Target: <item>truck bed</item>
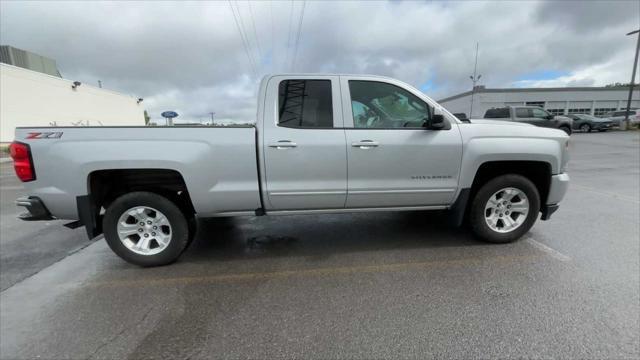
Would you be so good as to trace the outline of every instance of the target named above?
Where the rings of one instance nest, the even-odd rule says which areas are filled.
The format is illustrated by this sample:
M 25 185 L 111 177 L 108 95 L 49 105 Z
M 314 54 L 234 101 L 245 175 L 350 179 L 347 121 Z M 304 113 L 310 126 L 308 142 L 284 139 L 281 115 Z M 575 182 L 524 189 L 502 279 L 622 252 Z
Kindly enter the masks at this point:
M 41 198 L 55 217 L 69 219 L 78 219 L 76 197 L 88 195 L 90 175 L 102 170 L 127 169 L 173 169 L 181 175 L 191 196 L 193 205 L 198 215 L 207 216 L 218 215 L 223 211 L 251 211 L 261 207 L 256 154 L 256 129 L 250 126 L 218 127 L 195 127 L 41 127 L 17 128 L 15 140 L 30 145 L 36 172 L 36 180 L 24 183 L 30 195 Z

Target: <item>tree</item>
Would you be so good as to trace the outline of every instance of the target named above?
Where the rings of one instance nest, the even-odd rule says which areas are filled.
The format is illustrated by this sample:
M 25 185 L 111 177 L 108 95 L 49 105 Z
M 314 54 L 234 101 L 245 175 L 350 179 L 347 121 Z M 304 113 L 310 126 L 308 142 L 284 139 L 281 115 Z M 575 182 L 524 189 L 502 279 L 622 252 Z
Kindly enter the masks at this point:
M 149 125 L 150 119 L 150 118 L 146 110 L 144 110 L 144 119 L 145 125 Z
M 605 87 L 609 87 L 607 88 L 614 87 L 629 87 L 630 85 L 630 83 L 624 83 L 616 82 L 614 83 L 613 83 L 605 85 Z

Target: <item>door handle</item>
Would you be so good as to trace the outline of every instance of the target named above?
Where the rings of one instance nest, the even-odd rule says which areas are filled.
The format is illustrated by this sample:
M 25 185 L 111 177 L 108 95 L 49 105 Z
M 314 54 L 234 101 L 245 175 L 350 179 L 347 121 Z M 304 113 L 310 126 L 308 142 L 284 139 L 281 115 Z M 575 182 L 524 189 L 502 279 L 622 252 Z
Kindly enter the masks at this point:
M 373 148 L 379 146 L 379 143 L 371 140 L 360 140 L 362 141 L 352 143 L 352 147 L 357 147 L 363 149 L 368 149 Z
M 272 143 L 268 145 L 269 147 L 277 149 L 288 149 L 297 147 L 297 144 L 288 140 L 280 140 L 276 143 Z

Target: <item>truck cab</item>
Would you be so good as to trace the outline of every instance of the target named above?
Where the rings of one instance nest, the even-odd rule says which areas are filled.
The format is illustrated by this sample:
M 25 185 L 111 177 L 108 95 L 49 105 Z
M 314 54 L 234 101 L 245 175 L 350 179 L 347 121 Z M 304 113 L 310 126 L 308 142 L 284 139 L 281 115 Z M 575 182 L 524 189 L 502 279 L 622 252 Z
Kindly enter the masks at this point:
M 263 182 L 266 186 L 266 210 L 288 210 L 410 207 L 446 207 L 456 195 L 462 150 L 462 140 L 457 127 L 451 127 L 452 117 L 418 91 L 385 78 L 366 76 L 273 76 L 262 82 L 266 95 L 263 109 L 259 109 L 261 132 L 260 141 Z M 431 128 L 434 116 L 440 119 L 439 128 Z

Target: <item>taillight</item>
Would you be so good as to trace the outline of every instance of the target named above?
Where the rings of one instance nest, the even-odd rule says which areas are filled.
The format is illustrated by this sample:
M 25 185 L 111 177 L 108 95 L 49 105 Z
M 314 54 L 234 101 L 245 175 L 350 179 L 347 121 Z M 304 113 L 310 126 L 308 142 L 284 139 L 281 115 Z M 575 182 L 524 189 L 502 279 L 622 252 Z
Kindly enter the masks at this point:
M 32 181 L 36 179 L 36 177 L 31 154 L 30 145 L 18 142 L 13 142 L 10 146 L 10 155 L 14 161 L 14 166 L 15 172 L 17 176 L 21 181 L 25 182 Z

